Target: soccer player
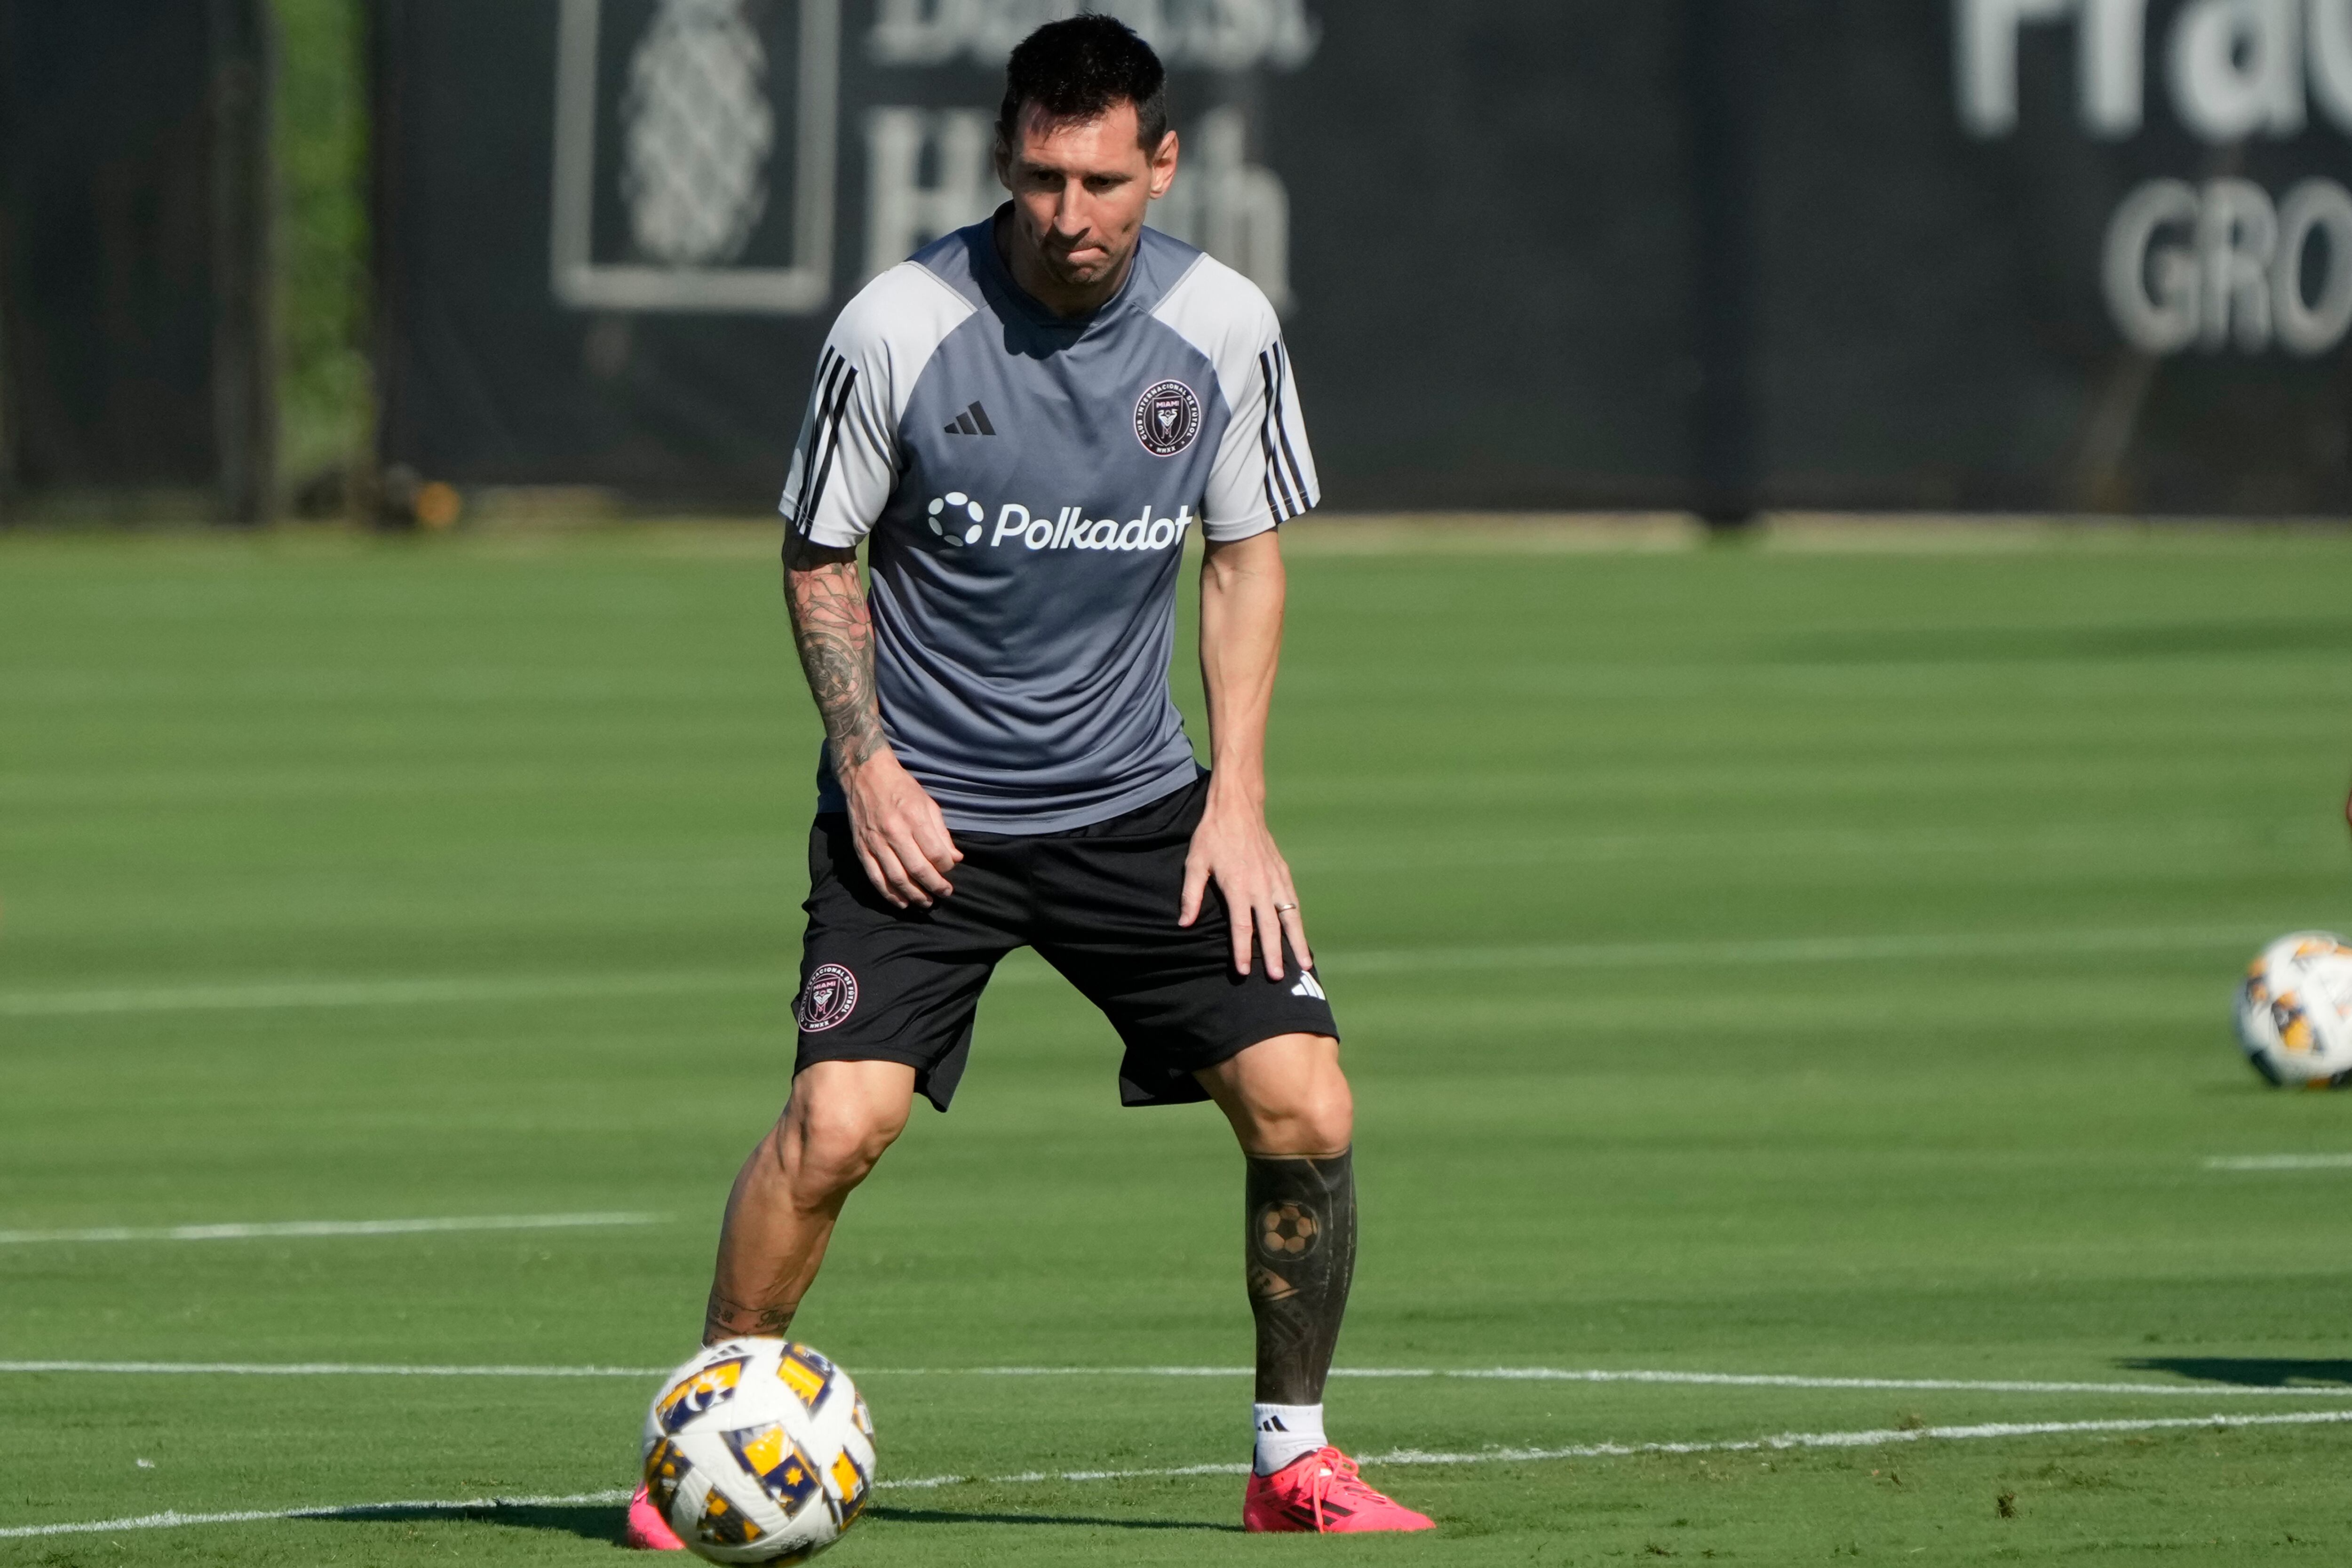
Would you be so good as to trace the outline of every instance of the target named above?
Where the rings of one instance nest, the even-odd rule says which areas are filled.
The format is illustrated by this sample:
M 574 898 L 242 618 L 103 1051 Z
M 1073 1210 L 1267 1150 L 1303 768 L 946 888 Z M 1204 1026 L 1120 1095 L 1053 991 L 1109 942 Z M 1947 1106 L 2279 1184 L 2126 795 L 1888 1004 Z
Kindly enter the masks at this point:
M 1012 54 L 994 154 L 1010 203 L 877 278 L 843 311 L 825 345 L 785 490 L 786 592 L 801 658 L 824 721 L 793 1085 L 782 1118 L 746 1160 L 728 1202 L 703 1339 L 786 1333 L 847 1197 L 904 1128 L 917 1092 L 945 1111 L 964 1068 L 979 996 L 1001 957 L 1032 946 L 1104 1012 L 1122 1038 L 1121 1100 L 1133 1107 L 1213 1100 L 1229 1120 L 1245 1157 L 1245 1286 L 1255 1321 L 1255 1460 L 1242 1511 L 1251 1531 L 1421 1531 L 1433 1522 L 1370 1488 L 1324 1433 L 1323 1390 L 1351 1279 L 1357 1231 L 1350 1091 L 1290 874 L 1265 822 L 1263 753 L 1286 588 L 1276 529 L 1318 502 L 1316 475 L 1276 318 L 1260 290 L 1225 265 L 1142 226 L 1178 173 L 1160 60 L 1120 22 L 1093 14 L 1043 26 Z M 1195 522 L 1204 537 L 1200 639 L 1213 769 L 1200 769 L 1167 688 L 1181 552 Z M 640 1490 L 630 1517 L 639 1544 L 676 1542 Z M 854 554 L 867 541 L 866 586 Z

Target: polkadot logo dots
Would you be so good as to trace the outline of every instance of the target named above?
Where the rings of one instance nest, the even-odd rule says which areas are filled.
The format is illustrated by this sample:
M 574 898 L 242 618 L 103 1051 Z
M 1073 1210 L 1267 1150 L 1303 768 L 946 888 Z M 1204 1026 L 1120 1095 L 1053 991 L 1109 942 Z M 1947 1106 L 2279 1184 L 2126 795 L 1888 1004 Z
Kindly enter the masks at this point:
M 930 500 L 927 510 L 929 529 L 951 544 L 961 545 L 978 543 L 983 532 L 984 510 L 980 503 L 959 490 Z M 963 527 L 964 517 L 970 518 L 970 527 Z

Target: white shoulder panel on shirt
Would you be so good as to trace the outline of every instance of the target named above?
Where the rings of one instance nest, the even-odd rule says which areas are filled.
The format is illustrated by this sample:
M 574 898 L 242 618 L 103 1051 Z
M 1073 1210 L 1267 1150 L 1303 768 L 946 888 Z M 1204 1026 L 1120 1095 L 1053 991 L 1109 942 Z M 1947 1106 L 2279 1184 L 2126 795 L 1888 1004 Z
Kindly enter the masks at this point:
M 1278 317 L 1261 289 L 1244 275 L 1203 252 L 1150 312 L 1210 359 L 1215 367 L 1227 408 L 1241 409 L 1259 373 L 1258 355 L 1280 336 Z
M 874 392 L 887 397 L 887 416 L 894 429 L 925 367 L 942 342 L 977 310 L 973 303 L 932 272 L 911 260 L 896 265 L 873 279 L 842 309 L 827 344 L 874 379 Z
M 925 368 L 946 338 L 974 313 L 976 307 L 929 270 L 909 261 L 892 268 L 870 281 L 841 311 L 826 339 L 779 509 L 807 538 L 832 548 L 850 548 L 868 531 L 886 506 L 899 467 L 899 423 Z

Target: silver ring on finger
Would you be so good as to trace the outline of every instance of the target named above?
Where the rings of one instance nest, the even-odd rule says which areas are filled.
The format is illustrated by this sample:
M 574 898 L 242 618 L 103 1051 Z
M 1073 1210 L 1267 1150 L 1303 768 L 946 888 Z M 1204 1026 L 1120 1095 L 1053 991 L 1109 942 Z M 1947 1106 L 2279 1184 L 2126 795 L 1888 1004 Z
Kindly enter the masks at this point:
M 1300 906 L 1296 902 L 1276 904 L 1274 908 L 1276 913 L 1297 910 Z

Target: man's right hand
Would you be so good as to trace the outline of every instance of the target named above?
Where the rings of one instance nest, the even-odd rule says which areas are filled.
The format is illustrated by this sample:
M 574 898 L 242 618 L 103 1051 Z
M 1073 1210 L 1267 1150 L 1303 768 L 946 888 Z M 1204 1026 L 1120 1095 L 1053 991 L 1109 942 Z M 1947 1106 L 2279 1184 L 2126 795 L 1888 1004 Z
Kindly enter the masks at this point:
M 961 859 L 937 805 L 898 761 L 881 722 L 873 658 L 873 628 L 854 548 L 820 546 L 797 534 L 789 543 L 783 579 L 799 654 L 824 727 L 835 773 L 846 798 L 856 847 L 871 884 L 895 907 L 928 907 L 953 891 L 945 874 Z
M 836 771 L 847 802 L 856 848 L 870 881 L 895 907 L 928 907 L 954 892 L 946 874 L 964 858 L 954 844 L 938 805 L 885 745 L 860 763 Z

